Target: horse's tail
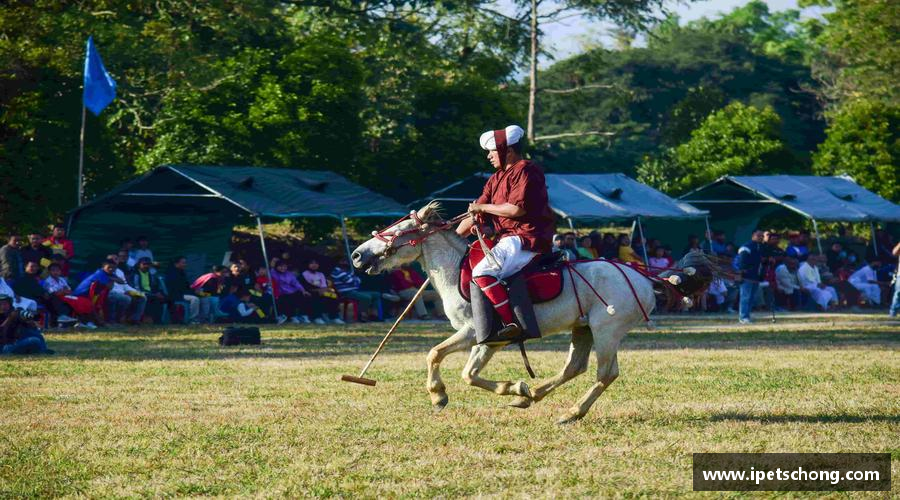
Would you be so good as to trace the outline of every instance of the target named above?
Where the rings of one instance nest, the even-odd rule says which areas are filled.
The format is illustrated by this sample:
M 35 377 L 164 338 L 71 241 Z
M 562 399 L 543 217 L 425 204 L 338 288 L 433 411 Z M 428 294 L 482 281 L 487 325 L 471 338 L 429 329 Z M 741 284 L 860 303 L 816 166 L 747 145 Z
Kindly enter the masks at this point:
M 733 279 L 735 274 L 722 265 L 722 261 L 716 256 L 699 251 L 689 251 L 671 270 L 667 270 L 659 274 L 659 278 L 664 278 L 671 286 L 656 285 L 657 291 L 670 296 L 673 290 L 683 297 L 688 297 L 705 291 L 715 279 Z

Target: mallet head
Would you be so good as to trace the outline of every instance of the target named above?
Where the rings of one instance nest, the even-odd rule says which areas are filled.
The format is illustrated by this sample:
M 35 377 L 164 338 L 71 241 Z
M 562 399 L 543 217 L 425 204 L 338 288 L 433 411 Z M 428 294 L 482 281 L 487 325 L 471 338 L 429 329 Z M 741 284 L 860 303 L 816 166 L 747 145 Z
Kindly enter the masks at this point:
M 374 386 L 376 385 L 376 381 L 371 379 L 348 375 L 342 375 L 340 380 L 347 382 L 355 383 L 363 385 Z

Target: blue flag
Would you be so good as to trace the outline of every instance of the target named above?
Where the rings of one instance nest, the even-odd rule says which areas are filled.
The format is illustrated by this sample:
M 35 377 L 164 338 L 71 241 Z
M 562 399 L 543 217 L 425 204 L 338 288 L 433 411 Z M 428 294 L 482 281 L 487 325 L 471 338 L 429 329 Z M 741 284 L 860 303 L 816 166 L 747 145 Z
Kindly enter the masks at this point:
M 84 71 L 84 86 L 83 101 L 85 106 L 96 116 L 116 97 L 116 83 L 105 68 L 91 36 L 88 40 Z

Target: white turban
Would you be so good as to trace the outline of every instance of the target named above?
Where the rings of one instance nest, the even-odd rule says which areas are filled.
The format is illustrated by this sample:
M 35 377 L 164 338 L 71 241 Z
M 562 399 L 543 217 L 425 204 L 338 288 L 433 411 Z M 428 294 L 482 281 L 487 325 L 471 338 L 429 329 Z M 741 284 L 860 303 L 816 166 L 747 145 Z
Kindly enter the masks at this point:
M 507 140 L 507 145 L 510 146 L 518 143 L 525 133 L 523 129 L 516 125 L 511 125 L 505 128 Z M 494 131 L 487 131 L 480 136 L 480 144 L 483 149 L 488 150 L 497 150 Z

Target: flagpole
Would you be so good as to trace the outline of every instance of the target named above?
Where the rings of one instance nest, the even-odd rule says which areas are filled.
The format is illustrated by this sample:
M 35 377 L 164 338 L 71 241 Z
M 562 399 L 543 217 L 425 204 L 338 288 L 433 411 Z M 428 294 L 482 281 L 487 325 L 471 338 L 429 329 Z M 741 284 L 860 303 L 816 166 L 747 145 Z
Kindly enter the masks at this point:
M 81 206 L 83 202 L 83 191 L 84 187 L 83 176 L 83 166 L 84 146 L 86 111 L 86 106 L 82 105 L 82 119 L 80 135 L 80 146 L 79 157 L 77 186 L 77 206 Z

